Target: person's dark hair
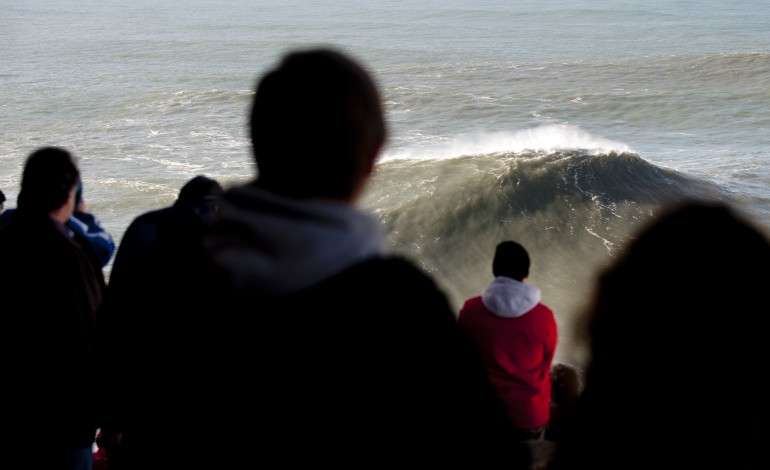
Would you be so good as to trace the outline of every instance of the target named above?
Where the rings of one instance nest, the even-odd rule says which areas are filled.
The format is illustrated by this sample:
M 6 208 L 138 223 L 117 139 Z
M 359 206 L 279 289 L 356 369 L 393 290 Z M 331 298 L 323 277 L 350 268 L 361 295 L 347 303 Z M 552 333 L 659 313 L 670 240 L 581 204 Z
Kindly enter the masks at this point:
M 516 280 L 521 281 L 529 275 L 530 259 L 528 253 L 522 245 L 514 241 L 502 241 L 497 245 L 494 257 L 492 270 L 495 277 L 500 276 L 508 277 Z
M 626 335 L 648 335 L 660 338 L 653 353 L 672 350 L 660 349 L 661 341 L 671 341 L 670 346 L 678 346 L 681 338 L 691 337 L 697 329 L 722 336 L 746 337 L 739 331 L 751 328 L 739 318 L 749 321 L 757 313 L 737 306 L 759 308 L 756 297 L 763 288 L 756 280 L 768 278 L 766 267 L 770 265 L 770 245 L 766 236 L 733 209 L 720 203 L 691 202 L 669 208 L 639 233 L 613 265 L 601 274 L 594 304 L 587 318 L 593 350 L 598 360 L 613 354 L 611 349 L 627 346 Z M 663 330 L 652 322 L 640 321 L 643 314 L 665 311 L 676 315 L 666 317 Z M 728 357 L 734 350 L 719 350 L 713 360 Z M 695 336 L 693 342 L 705 340 L 703 336 Z M 714 323 L 723 325 L 713 330 Z M 722 318 L 729 311 L 730 318 Z
M 176 200 L 174 205 L 196 205 L 205 200 L 211 200 L 219 198 L 224 192 L 223 188 L 218 181 L 203 175 L 197 175 L 191 179 L 182 187 Z
M 6 201 L 6 197 L 2 190 L 0 190 L 0 204 L 4 203 Z
M 202 175 L 198 175 L 189 180 L 181 189 L 177 199 L 174 204 L 174 207 L 190 210 L 197 215 L 203 223 L 208 224 L 212 223 L 218 213 L 219 201 L 224 192 L 223 188 L 217 180 Z
M 623 463 L 625 468 L 654 468 L 665 460 L 670 464 L 664 468 L 769 468 L 767 449 L 770 427 L 770 409 L 763 371 L 770 360 L 766 343 L 766 290 L 770 282 L 770 241 L 764 231 L 735 209 L 719 202 L 690 201 L 667 209 L 641 229 L 613 263 L 600 272 L 592 301 L 587 305 L 573 332 L 579 342 L 587 340 L 589 354 L 582 395 L 553 463 L 553 468 L 616 468 L 618 455 L 634 456 L 635 461 Z M 660 424 L 676 420 L 683 432 L 669 433 Z M 750 461 L 756 466 L 741 466 Z
M 350 196 L 356 189 L 357 182 L 369 171 L 386 137 L 386 127 L 379 92 L 373 80 L 364 68 L 347 56 L 335 50 L 320 48 L 292 52 L 285 56 L 278 66 L 263 77 L 258 84 L 250 115 L 250 132 L 260 185 L 271 190 L 293 197 L 321 197 L 344 198 Z
M 72 189 L 79 184 L 80 174 L 73 157 L 67 150 L 56 147 L 44 147 L 35 151 L 27 157 L 22 176 L 21 187 L 16 206 L 21 210 L 49 213 L 61 207 L 67 200 Z

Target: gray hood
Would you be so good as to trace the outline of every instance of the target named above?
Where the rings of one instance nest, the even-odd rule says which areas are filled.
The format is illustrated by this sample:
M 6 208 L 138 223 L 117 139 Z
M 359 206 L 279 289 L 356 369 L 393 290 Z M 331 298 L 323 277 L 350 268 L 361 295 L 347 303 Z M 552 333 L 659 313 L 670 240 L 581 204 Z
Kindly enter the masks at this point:
M 251 183 L 227 191 L 221 200 L 219 217 L 214 226 L 214 234 L 207 238 L 206 245 L 216 263 L 224 267 L 237 287 L 247 287 L 263 294 L 286 294 L 311 286 L 363 260 L 383 254 L 385 250 L 385 237 L 379 220 L 348 205 L 340 202 L 288 198 L 263 190 Z
M 541 298 L 541 291 L 537 288 L 525 284 L 519 281 L 503 276 L 498 276 L 486 287 L 481 296 L 483 303 L 488 310 L 499 317 L 512 318 L 519 317 L 528 312 L 540 302 Z

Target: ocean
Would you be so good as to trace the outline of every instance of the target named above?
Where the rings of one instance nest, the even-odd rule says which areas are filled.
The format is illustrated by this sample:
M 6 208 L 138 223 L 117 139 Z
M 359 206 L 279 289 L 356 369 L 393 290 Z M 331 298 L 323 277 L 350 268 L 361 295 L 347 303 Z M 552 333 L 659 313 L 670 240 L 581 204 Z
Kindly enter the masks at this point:
M 27 2 L 0 2 L 0 187 L 14 208 L 25 157 L 38 147 L 57 144 L 74 152 L 83 175 L 85 201 L 118 243 L 134 216 L 172 203 L 180 187 L 197 173 L 215 177 L 226 187 L 248 181 L 255 173 L 246 132 L 246 119 L 256 80 L 290 49 L 328 45 L 352 54 L 372 72 L 382 91 L 391 135 L 361 206 L 382 219 L 394 251 L 407 255 L 433 276 L 457 310 L 465 298 L 479 294 L 491 278 L 491 259 L 497 241 L 518 239 L 533 258 L 529 282 L 542 290 L 543 302 L 554 310 L 561 333 L 556 360 L 579 365 L 581 358 L 573 333 L 575 321 L 591 294 L 596 273 L 614 259 L 640 226 L 668 204 L 689 197 L 729 201 L 770 234 L 770 2 L 763 0 L 592 1 L 345 0 L 175 0 L 157 1 L 35 0 Z

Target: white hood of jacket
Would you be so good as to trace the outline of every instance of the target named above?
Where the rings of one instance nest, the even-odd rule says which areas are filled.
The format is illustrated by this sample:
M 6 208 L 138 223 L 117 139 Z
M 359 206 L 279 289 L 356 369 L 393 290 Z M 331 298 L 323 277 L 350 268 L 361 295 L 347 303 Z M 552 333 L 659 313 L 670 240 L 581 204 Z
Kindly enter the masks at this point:
M 525 284 L 519 281 L 503 276 L 498 276 L 489 284 L 481 294 L 482 302 L 488 310 L 499 317 L 512 318 L 519 317 L 528 312 L 540 302 L 541 298 L 541 291 L 537 288 Z
M 261 189 L 252 183 L 228 190 L 221 199 L 219 217 L 215 224 L 214 235 L 208 238 L 206 245 L 215 262 L 227 270 L 236 287 L 247 287 L 261 294 L 286 294 L 311 286 L 361 261 L 383 254 L 385 250 L 385 237 L 379 220 L 342 202 L 287 198 Z

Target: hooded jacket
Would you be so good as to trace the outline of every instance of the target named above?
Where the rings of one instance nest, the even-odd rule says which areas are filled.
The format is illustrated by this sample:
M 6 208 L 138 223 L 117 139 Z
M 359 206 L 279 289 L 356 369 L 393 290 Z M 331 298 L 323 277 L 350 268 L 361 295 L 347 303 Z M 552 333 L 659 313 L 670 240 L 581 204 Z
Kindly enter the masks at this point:
M 229 190 L 221 202 L 219 221 L 213 236 L 208 238 L 208 248 L 215 263 L 223 267 L 236 288 L 248 287 L 253 293 L 275 295 L 287 294 L 313 285 L 359 262 L 385 253 L 385 238 L 378 220 L 341 202 L 297 199 L 287 198 L 261 189 L 255 185 L 249 184 Z
M 558 340 L 557 327 L 553 313 L 548 307 L 541 303 L 541 293 L 539 289 L 508 277 L 498 276 L 485 288 L 481 295 L 467 300 L 460 311 L 458 322 L 469 333 L 481 354 L 486 372 L 499 397 L 506 405 L 508 416 L 516 428 L 533 429 L 547 425 L 550 417 L 550 396 L 551 392 L 550 371 Z
M 433 280 L 407 259 L 389 254 L 379 219 L 339 202 L 287 198 L 250 184 L 227 190 L 221 199 L 219 216 L 206 238 L 206 249 L 225 290 L 215 298 L 216 321 L 208 324 L 222 340 L 209 348 L 226 359 L 217 363 L 215 384 L 227 394 L 222 400 L 206 396 L 204 402 L 217 404 L 208 423 L 236 415 L 239 421 L 205 426 L 201 448 L 220 449 L 215 440 L 227 437 L 221 446 L 251 450 L 231 455 L 253 463 L 253 454 L 266 462 L 279 458 L 301 466 L 331 464 L 338 466 L 367 466 L 412 461 L 440 467 L 463 461 L 480 468 L 514 467 L 528 456 L 511 446 L 513 429 L 488 380 L 473 342 L 458 324 L 446 297 Z M 239 467 L 243 462 L 233 461 L 224 466 Z M 220 437 L 220 428 L 227 427 L 230 431 Z M 223 457 L 219 451 L 215 457 L 219 465 Z

